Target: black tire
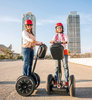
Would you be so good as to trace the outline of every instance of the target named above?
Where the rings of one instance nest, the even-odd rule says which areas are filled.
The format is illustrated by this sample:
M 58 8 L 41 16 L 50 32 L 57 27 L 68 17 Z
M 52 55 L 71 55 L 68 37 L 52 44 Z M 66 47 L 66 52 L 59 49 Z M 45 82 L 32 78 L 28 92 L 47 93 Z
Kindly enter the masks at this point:
M 22 75 L 18 77 L 17 80 L 18 80 L 25 75 Z
M 35 88 L 33 89 L 36 89 L 40 84 L 40 78 L 38 74 L 36 73 L 32 73 L 32 76 L 35 82 Z
M 52 88 L 52 82 L 53 78 L 52 74 L 49 74 L 47 78 L 47 93 L 50 94 L 51 94 Z
M 75 80 L 74 75 L 71 75 L 69 78 L 69 92 L 70 96 L 74 97 L 75 95 Z
M 22 76 L 17 80 L 16 85 L 16 87 L 15 85 L 16 90 L 18 93 L 19 94 L 23 96 L 28 96 L 32 94 L 34 90 L 35 84 L 35 82 L 33 78 L 31 77 L 26 76 Z

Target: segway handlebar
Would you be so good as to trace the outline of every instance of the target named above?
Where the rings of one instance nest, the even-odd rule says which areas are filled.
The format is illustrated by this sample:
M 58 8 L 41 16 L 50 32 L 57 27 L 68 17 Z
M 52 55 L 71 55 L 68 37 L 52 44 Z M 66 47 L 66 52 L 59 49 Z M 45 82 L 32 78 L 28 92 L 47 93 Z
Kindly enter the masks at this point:
M 35 58 L 35 62 L 34 63 L 32 72 L 34 72 L 36 66 L 37 60 L 38 58 L 42 59 L 40 58 L 44 58 L 47 50 L 47 47 L 43 42 L 39 47 L 37 51 L 36 57 Z
M 54 44 L 63 44 L 63 42 L 55 41 Z M 66 43 L 67 43 L 67 42 L 66 41 Z

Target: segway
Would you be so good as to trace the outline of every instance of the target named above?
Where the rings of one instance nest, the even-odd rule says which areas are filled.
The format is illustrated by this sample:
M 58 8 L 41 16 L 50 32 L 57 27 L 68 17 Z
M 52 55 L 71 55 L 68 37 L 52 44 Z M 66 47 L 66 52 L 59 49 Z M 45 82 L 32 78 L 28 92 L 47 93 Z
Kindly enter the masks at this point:
M 27 76 L 23 75 L 17 78 L 16 85 L 15 86 L 16 90 L 18 93 L 19 94 L 23 96 L 27 96 L 31 95 L 34 91 L 40 84 L 40 78 L 38 74 L 34 72 L 36 67 L 37 59 L 40 58 L 38 59 L 43 59 L 45 57 L 47 49 L 47 46 L 45 44 L 41 44 L 43 45 L 40 45 L 37 51 L 37 56 L 36 54 L 35 60 L 31 74 L 31 76 Z
M 58 60 L 58 77 L 57 84 L 61 87 L 55 86 L 54 85 L 55 79 L 53 75 L 51 74 L 48 75 L 47 80 L 47 92 L 48 94 L 57 93 L 66 95 L 75 96 L 75 80 L 74 75 L 71 75 L 69 78 L 69 85 L 67 86 L 66 87 L 63 80 L 62 82 L 62 74 L 61 65 L 61 61 L 64 57 L 64 48 L 61 44 L 63 43 L 61 42 L 56 42 L 52 45 L 51 45 L 50 49 L 52 57 L 54 58 L 52 59 Z

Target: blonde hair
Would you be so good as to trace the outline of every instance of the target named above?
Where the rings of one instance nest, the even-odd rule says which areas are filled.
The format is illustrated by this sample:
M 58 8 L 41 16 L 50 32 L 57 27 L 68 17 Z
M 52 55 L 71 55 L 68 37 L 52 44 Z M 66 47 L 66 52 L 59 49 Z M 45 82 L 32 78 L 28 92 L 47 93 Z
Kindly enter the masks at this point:
M 25 26 L 25 30 L 28 32 L 29 32 L 27 28 L 27 23 Z M 32 27 L 30 33 L 30 34 L 34 35 L 32 29 Z

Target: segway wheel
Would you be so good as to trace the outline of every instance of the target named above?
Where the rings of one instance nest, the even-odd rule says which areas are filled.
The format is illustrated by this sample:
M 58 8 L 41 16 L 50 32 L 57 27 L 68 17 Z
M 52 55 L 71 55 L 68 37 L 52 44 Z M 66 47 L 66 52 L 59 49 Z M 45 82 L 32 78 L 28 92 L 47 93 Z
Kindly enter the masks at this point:
M 40 78 L 38 74 L 36 73 L 32 73 L 32 76 L 35 82 L 35 90 L 40 84 Z
M 51 94 L 52 88 L 52 83 L 53 77 L 51 73 L 49 76 L 48 74 L 47 81 L 47 93 L 50 94 Z
M 75 80 L 74 75 L 71 75 L 69 78 L 69 92 L 70 96 L 73 96 L 71 97 L 75 96 Z
M 22 76 L 17 80 L 16 85 L 16 87 L 15 85 L 16 90 L 18 93 L 19 94 L 23 96 L 28 96 L 32 94 L 34 90 L 35 84 L 35 82 L 33 78 L 31 77 L 26 76 Z
M 24 75 L 20 76 L 16 79 L 18 80 L 22 77 L 24 77 L 22 76 Z

